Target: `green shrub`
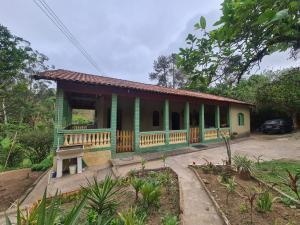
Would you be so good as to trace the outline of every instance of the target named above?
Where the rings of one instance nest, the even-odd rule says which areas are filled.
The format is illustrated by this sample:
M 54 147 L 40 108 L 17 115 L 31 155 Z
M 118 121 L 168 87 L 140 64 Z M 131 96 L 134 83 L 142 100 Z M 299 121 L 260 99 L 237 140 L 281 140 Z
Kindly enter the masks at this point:
M 37 164 L 33 164 L 31 168 L 33 172 L 34 171 L 45 171 L 49 168 L 52 167 L 53 163 L 53 156 L 51 153 L 50 155 L 39 163 Z
M 24 153 L 28 159 L 29 158 L 34 163 L 38 163 L 45 159 L 49 153 L 52 147 L 53 141 L 53 135 L 52 131 L 44 130 L 35 130 L 24 133 L 20 136 L 19 141 L 19 142 L 22 146 L 25 152 Z
M 252 167 L 253 169 L 253 164 L 252 160 L 251 160 L 246 156 L 236 155 L 233 157 L 233 161 L 236 168 L 242 179 L 243 178 L 250 178 Z
M 263 213 L 264 213 L 268 212 L 272 210 L 272 206 L 273 202 L 272 196 L 270 192 L 266 190 L 259 194 L 257 201 L 257 211 Z
M 162 224 L 165 225 L 178 225 L 179 223 L 179 222 L 176 216 L 166 215 L 162 220 Z
M 143 205 L 147 208 L 151 207 L 152 206 L 157 206 L 159 205 L 160 195 L 161 194 L 160 189 L 160 185 L 152 182 L 145 182 L 142 187 L 141 189 L 141 193 L 143 197 L 142 200 Z
M 123 212 L 118 214 L 123 225 L 144 225 L 145 223 L 145 215 L 143 216 L 139 215 L 137 212 L 136 208 L 131 208 L 125 213 Z
M 25 168 L 30 168 L 32 165 L 32 163 L 30 159 L 28 158 L 24 158 L 26 159 L 23 159 L 22 163 L 22 167 Z
M 135 201 L 139 200 L 138 199 L 138 196 L 139 192 L 142 187 L 142 186 L 144 183 L 145 182 L 141 179 L 136 177 L 132 177 L 134 178 L 130 178 L 132 179 L 130 180 L 131 184 L 135 190 Z

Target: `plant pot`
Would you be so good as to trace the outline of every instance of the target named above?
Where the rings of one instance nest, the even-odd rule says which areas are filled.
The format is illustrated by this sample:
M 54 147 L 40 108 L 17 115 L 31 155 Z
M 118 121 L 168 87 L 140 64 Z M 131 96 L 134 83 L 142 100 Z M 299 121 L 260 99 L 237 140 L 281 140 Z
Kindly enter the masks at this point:
M 70 175 L 76 174 L 77 166 L 75 165 L 70 165 L 69 167 L 69 171 Z

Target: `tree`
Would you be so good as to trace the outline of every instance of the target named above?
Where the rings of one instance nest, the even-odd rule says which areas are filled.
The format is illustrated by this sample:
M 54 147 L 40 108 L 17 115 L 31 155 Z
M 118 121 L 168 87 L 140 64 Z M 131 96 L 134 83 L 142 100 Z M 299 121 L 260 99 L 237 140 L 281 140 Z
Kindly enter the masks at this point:
M 267 83 L 261 88 L 257 89 L 257 103 L 258 107 L 262 106 L 267 107 L 265 106 L 286 112 L 293 120 L 295 127 L 297 124 L 297 114 L 300 113 L 300 68 L 293 68 L 275 73 L 275 77 L 272 81 Z
M 225 0 L 222 4 L 222 17 L 213 25 L 217 27 L 209 32 L 206 29 L 206 22 L 204 17 L 201 17 L 200 22 L 195 24 L 195 28 L 200 31 L 202 36 L 198 37 L 193 34 L 189 34 L 186 39 L 187 47 L 180 49 L 178 65 L 189 77 L 189 84 L 190 88 L 195 89 L 205 90 L 210 86 L 221 83 L 239 83 L 245 73 L 250 72 L 253 67 L 259 64 L 264 57 L 275 52 L 279 52 L 290 51 L 291 56 L 296 58 L 300 45 L 300 25 L 299 21 L 300 5 L 300 1 L 290 0 Z
M 151 72 L 149 75 L 150 80 L 157 80 L 157 85 L 164 86 L 162 87 L 180 88 L 184 85 L 185 81 L 184 77 L 180 70 L 177 69 L 176 64 L 176 54 L 172 54 L 169 56 L 159 56 L 157 60 L 154 61 L 154 72 Z

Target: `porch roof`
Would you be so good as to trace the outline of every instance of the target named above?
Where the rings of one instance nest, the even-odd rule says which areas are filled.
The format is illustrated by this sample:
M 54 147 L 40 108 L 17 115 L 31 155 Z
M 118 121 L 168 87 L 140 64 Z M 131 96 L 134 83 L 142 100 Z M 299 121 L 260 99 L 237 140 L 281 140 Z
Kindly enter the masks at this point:
M 56 70 L 51 70 L 39 73 L 34 76 L 35 79 L 42 79 L 58 81 L 67 81 L 83 83 L 97 85 L 101 85 L 115 87 L 133 89 L 142 91 L 159 93 L 173 95 L 191 97 L 209 100 L 225 102 L 240 104 L 251 105 L 251 104 L 241 101 L 233 99 L 200 92 L 198 92 L 169 88 L 164 87 L 156 85 L 148 84 L 137 82 L 120 79 L 103 76 L 89 74 L 60 69 Z

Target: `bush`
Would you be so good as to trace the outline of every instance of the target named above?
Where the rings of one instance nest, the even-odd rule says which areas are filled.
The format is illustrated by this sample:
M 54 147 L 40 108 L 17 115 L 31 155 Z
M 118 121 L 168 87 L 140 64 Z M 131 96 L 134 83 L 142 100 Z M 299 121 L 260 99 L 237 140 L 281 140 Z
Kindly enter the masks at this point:
M 53 133 L 47 130 L 34 130 L 28 132 L 21 135 L 19 139 L 19 142 L 25 150 L 25 154 L 27 158 L 31 158 L 29 159 L 34 163 L 38 163 L 45 159 L 49 153 L 52 147 L 53 139 Z
M 159 205 L 160 195 L 160 185 L 156 184 L 152 182 L 147 182 L 143 184 L 141 189 L 141 193 L 143 197 L 142 199 L 143 205 L 147 208 L 151 207 L 152 206 L 157 206 Z
M 270 192 L 269 191 L 265 191 L 263 192 L 258 196 L 257 203 L 257 211 L 263 213 L 271 211 L 273 202 L 272 196 Z
M 51 153 L 50 155 L 39 163 L 37 164 L 32 165 L 31 169 L 33 170 L 31 171 L 45 171 L 49 168 L 52 167 L 53 163 L 53 156 Z
M 174 216 L 166 215 L 162 220 L 162 224 L 165 225 L 178 225 L 179 223 L 179 222 L 176 216 Z
M 24 159 L 23 159 L 22 163 L 22 167 L 25 168 L 30 168 L 32 165 L 32 163 L 30 159 L 26 158 Z
M 127 225 L 143 225 L 145 224 L 145 220 L 146 216 L 144 215 L 139 215 L 136 208 L 131 208 L 127 211 L 129 212 L 125 212 L 119 213 L 120 220 L 122 221 L 122 224 Z

